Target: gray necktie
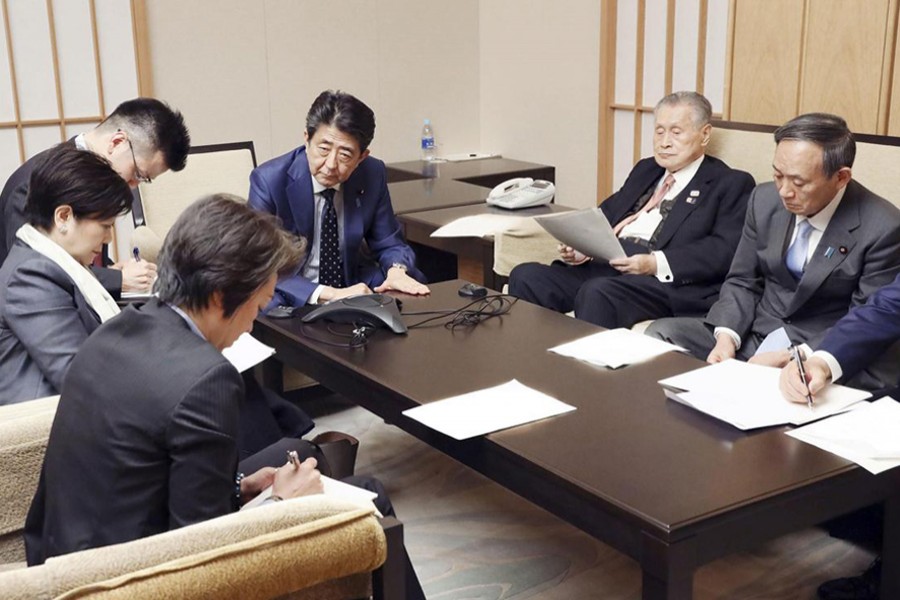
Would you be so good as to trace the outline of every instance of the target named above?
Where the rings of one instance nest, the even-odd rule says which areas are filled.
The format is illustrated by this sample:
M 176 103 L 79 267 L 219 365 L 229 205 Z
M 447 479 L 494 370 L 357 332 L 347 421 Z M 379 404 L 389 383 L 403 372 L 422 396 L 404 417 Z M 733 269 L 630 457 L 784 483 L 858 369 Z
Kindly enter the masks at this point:
M 787 268 L 798 282 L 801 279 L 807 259 L 809 244 L 809 238 L 813 228 L 808 220 L 803 220 L 797 226 L 797 234 L 793 242 L 788 249 L 785 258 L 785 263 Z

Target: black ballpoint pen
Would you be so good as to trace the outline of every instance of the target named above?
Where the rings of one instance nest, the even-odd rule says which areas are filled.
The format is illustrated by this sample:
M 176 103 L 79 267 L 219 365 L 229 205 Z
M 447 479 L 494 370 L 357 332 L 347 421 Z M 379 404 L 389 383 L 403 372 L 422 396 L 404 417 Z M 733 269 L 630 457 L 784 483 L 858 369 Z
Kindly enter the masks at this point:
M 789 349 L 791 354 L 792 359 L 796 362 L 802 384 L 803 382 L 807 400 L 807 406 L 812 409 L 813 405 L 813 400 L 812 395 L 809 390 L 807 377 L 800 353 L 799 349 L 794 345 L 792 344 Z

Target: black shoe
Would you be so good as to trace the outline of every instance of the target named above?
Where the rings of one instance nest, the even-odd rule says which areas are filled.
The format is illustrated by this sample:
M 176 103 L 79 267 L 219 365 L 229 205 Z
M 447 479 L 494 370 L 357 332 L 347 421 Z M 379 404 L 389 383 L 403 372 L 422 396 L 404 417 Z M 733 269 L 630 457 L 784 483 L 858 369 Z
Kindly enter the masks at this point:
M 878 600 L 881 576 L 881 557 L 875 559 L 865 571 L 860 576 L 840 578 L 827 581 L 819 586 L 817 592 L 820 600 Z

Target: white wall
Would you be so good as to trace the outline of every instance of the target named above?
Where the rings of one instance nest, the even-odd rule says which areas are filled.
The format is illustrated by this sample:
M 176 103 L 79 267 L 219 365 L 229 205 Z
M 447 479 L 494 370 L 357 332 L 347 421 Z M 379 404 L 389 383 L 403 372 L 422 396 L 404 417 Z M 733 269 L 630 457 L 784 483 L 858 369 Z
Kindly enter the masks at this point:
M 409 160 L 419 157 L 418 141 L 424 117 L 432 118 L 440 152 L 464 152 L 479 147 L 478 0 L 436 3 L 407 0 L 328 0 L 266 0 L 260 3 L 237 0 L 156 0 L 147 3 L 148 26 L 155 94 L 184 112 L 195 145 L 250 139 L 255 142 L 260 162 L 302 144 L 303 120 L 312 101 L 324 88 L 342 89 L 358 96 L 375 110 L 377 126 L 372 153 L 387 161 Z
M 480 4 L 480 61 L 481 150 L 501 153 L 505 156 L 556 166 L 557 203 L 584 208 L 597 202 L 597 173 L 600 23 L 600 2 L 596 0 L 483 0 Z

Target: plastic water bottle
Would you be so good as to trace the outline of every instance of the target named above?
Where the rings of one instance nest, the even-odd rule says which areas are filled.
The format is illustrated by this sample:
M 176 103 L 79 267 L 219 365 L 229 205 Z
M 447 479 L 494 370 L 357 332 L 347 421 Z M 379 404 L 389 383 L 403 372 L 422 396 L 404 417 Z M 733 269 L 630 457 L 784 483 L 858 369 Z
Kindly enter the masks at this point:
M 435 146 L 433 131 L 430 123 L 430 119 L 425 119 L 421 135 L 421 147 L 423 160 L 428 161 L 434 160 L 435 155 L 434 144 Z

